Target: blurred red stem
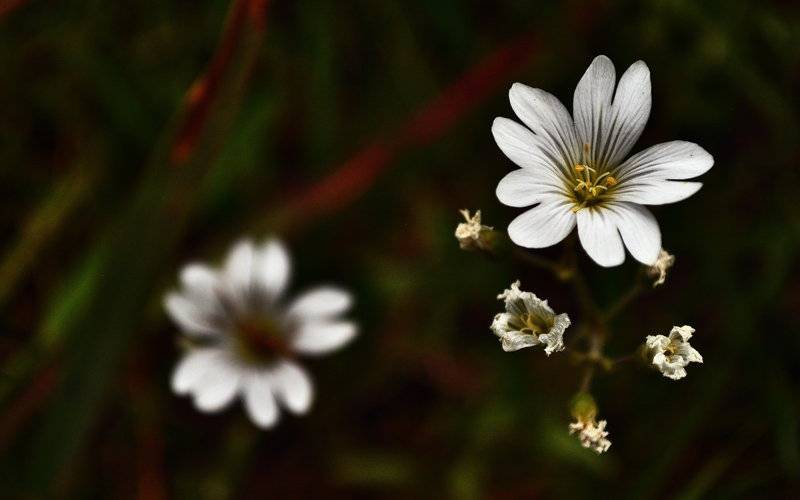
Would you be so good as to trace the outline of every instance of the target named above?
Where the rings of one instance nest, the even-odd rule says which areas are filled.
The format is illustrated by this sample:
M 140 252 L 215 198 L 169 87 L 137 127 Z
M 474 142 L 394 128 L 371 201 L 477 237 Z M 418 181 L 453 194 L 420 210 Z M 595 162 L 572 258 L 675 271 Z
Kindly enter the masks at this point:
M 138 487 L 137 496 L 138 500 L 165 500 L 167 496 L 166 480 L 164 472 L 164 439 L 163 434 L 154 403 L 156 399 L 152 389 L 153 384 L 151 378 L 153 368 L 146 356 L 140 355 L 134 363 L 128 377 L 128 389 L 134 410 L 134 429 L 137 442 L 137 455 Z
M 189 159 L 196 147 L 199 136 L 207 121 L 210 110 L 219 92 L 220 85 L 233 59 L 237 49 L 242 42 L 242 37 L 249 22 L 258 31 L 264 30 L 264 25 L 268 0 L 233 0 L 229 13 L 227 23 L 215 53 L 205 73 L 198 78 L 189 89 L 184 98 L 185 112 L 170 154 L 173 165 L 181 165 Z
M 295 223 L 299 219 L 311 219 L 322 214 L 336 210 L 352 202 L 368 190 L 380 174 L 384 172 L 398 155 L 408 149 L 429 144 L 440 138 L 463 118 L 466 113 L 473 110 L 498 90 L 509 85 L 511 77 L 528 63 L 537 55 L 535 38 L 529 34 L 518 38 L 487 56 L 409 118 L 399 131 L 388 136 L 394 138 L 379 137 L 337 168 L 334 172 L 316 184 L 289 205 L 287 212 Z
M 0 0 L 0 20 L 14 11 L 26 4 L 29 0 Z
M 21 428 L 42 405 L 52 392 L 57 381 L 57 365 L 49 365 L 36 375 L 29 385 L 27 385 L 22 394 L 9 405 L 0 421 L 0 452 L 6 449 Z

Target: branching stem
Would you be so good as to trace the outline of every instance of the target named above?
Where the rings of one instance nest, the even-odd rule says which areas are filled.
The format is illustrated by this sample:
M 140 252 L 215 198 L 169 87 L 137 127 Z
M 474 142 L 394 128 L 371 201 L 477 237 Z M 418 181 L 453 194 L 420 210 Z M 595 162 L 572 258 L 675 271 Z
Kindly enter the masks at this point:
M 558 281 L 571 283 L 581 309 L 581 314 L 589 327 L 580 329 L 569 344 L 569 350 L 574 360 L 585 365 L 579 383 L 579 392 L 589 392 L 591 384 L 598 366 L 608 371 L 618 364 L 636 360 L 636 353 L 615 359 L 606 358 L 602 350 L 609 333 L 608 323 L 619 314 L 646 290 L 642 270 L 637 275 L 635 281 L 631 288 L 606 310 L 600 308 L 592 295 L 586 280 L 578 267 L 574 238 L 569 238 L 566 243 L 565 254 L 561 261 L 555 261 L 535 255 L 519 247 L 514 248 L 514 255 L 528 265 L 551 272 Z M 574 344 L 584 337 L 588 345 L 585 352 L 575 349 Z

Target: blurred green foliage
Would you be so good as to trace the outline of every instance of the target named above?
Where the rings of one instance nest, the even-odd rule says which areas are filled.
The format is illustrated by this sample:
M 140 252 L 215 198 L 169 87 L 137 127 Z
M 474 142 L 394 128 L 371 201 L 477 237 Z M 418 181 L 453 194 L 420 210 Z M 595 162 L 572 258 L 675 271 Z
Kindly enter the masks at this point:
M 800 486 L 798 363 L 800 348 L 800 215 L 797 194 L 800 177 L 800 6 L 788 1 L 673 0 L 568 2 L 271 1 L 262 33 L 257 22 L 245 22 L 187 161 L 175 163 L 174 153 L 187 117 L 187 90 L 210 68 L 228 13 L 249 2 L 191 1 L 51 2 L 30 0 L 0 14 L 0 304 L 0 409 L 0 489 L 4 496 L 229 498 L 300 497 L 791 498 Z M 579 378 L 566 356 L 546 358 L 534 350 L 505 354 L 487 328 L 499 306 L 494 296 L 516 279 L 571 316 L 578 306 L 568 288 L 516 261 L 490 261 L 459 250 L 452 234 L 462 208 L 482 208 L 485 223 L 503 229 L 516 212 L 493 199 L 496 183 L 511 167 L 488 133 L 493 117 L 513 115 L 504 93 L 514 80 L 547 89 L 567 103 L 584 68 L 600 52 L 611 56 L 620 71 L 637 59 L 646 60 L 652 72 L 654 100 L 650 122 L 637 147 L 679 138 L 701 144 L 717 159 L 699 194 L 680 204 L 655 208 L 666 246 L 678 259 L 665 287 L 648 294 L 615 322 L 609 353 L 626 355 L 648 334 L 664 333 L 674 324 L 692 324 L 705 362 L 678 384 L 632 367 L 595 380 L 594 391 L 614 444 L 607 456 L 596 457 L 567 435 L 568 405 Z M 362 335 L 348 350 L 309 364 L 319 391 L 313 412 L 304 419 L 287 418 L 271 433 L 251 428 L 238 405 L 218 416 L 203 415 L 169 392 L 168 378 L 176 357 L 176 333 L 159 304 L 183 261 L 217 259 L 238 236 L 275 231 L 287 238 L 297 262 L 294 289 L 319 281 L 335 281 L 356 290 Z M 400 151 L 353 202 L 308 219 L 285 208 L 375 138 L 392 138 L 415 113 L 487 56 L 525 35 L 536 36 L 529 57 L 488 101 L 468 103 L 469 111 L 432 144 Z M 583 255 L 580 263 L 599 302 L 608 304 L 638 270 L 631 260 L 618 269 L 599 269 Z

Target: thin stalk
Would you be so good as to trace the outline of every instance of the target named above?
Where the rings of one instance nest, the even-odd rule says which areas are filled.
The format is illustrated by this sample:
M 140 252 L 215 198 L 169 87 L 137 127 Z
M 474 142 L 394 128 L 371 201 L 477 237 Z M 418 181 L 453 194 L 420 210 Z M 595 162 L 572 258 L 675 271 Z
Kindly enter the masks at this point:
M 599 307 L 595 301 L 583 276 L 576 265 L 573 269 L 569 279 L 576 294 L 584 313 L 588 315 L 595 323 L 600 324 L 604 323 L 604 318 Z
M 591 387 L 591 383 L 595 370 L 595 363 L 590 363 L 585 367 L 584 372 L 581 378 L 578 393 L 588 393 Z
M 549 271 L 559 278 L 560 267 L 557 263 L 549 259 L 535 255 L 519 247 L 514 247 L 514 256 L 529 265 Z
M 612 362 L 615 366 L 619 364 L 631 362 L 636 360 L 638 355 L 634 354 L 630 354 L 630 355 L 623 356 L 613 359 Z
M 643 280 L 643 272 L 640 270 L 636 277 L 634 285 L 611 306 L 607 310 L 605 314 L 602 318 L 604 322 L 609 322 L 632 303 L 637 298 L 645 291 L 645 286 Z

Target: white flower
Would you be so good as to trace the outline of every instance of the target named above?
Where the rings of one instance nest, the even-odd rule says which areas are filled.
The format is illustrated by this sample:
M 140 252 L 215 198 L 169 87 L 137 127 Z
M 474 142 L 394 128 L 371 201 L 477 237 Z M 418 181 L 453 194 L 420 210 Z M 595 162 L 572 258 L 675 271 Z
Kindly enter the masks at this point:
M 518 245 L 529 248 L 542 248 L 556 244 L 569 235 L 577 223 L 579 240 L 590 257 L 603 267 L 620 265 L 625 259 L 624 244 L 636 260 L 650 266 L 656 261 L 661 245 L 660 229 L 652 213 L 643 206 L 673 203 L 689 197 L 700 189 L 701 182 L 679 182 L 701 175 L 713 166 L 713 157 L 694 143 L 676 141 L 655 145 L 624 160 L 638 139 L 649 116 L 651 105 L 651 89 L 649 69 L 643 61 L 635 62 L 621 77 L 615 91 L 615 68 L 606 56 L 597 56 L 578 84 L 574 94 L 573 107 L 574 120 L 558 99 L 547 92 L 516 83 L 509 92 L 512 109 L 526 126 L 505 118 L 495 118 L 492 129 L 496 142 L 504 153 L 521 168 L 506 175 L 497 186 L 497 196 L 502 203 L 515 207 L 535 206 L 514 219 L 508 227 L 509 237 Z
M 687 375 L 685 367 L 691 362 L 703 363 L 703 359 L 699 352 L 688 343 L 695 329 L 686 325 L 681 327 L 673 327 L 668 338 L 662 335 L 650 336 L 646 337 L 646 346 L 648 350 L 648 358 L 651 362 L 664 376 L 674 380 L 681 379 Z
M 516 281 L 511 287 L 498 296 L 499 300 L 504 300 L 506 312 L 497 314 L 490 328 L 499 337 L 504 351 L 509 352 L 545 343 L 545 351 L 548 356 L 553 352 L 564 350 L 563 338 L 564 332 L 571 323 L 567 314 L 556 315 L 545 300 L 541 300 L 531 292 L 524 292 L 520 290 L 520 281 Z
M 492 231 L 492 227 L 486 226 L 481 223 L 481 211 L 478 209 L 472 217 L 467 209 L 462 209 L 460 212 L 467 221 L 458 224 L 455 232 L 455 236 L 459 242 L 460 248 L 466 250 L 478 249 L 479 250 L 490 250 L 490 243 L 487 238 L 487 233 Z
M 199 264 L 187 265 L 180 274 L 182 290 L 165 296 L 166 311 L 194 344 L 179 362 L 172 376 L 172 388 L 178 395 L 191 394 L 198 411 L 212 412 L 224 409 L 239 395 L 252 421 L 259 427 L 270 428 L 279 420 L 279 403 L 295 414 L 307 413 L 313 398 L 313 387 L 307 372 L 294 359 L 295 355 L 319 355 L 338 349 L 354 337 L 357 329 L 353 322 L 341 320 L 339 316 L 351 307 L 352 299 L 348 292 L 332 287 L 321 287 L 310 290 L 285 306 L 281 300 L 288 283 L 290 272 L 290 257 L 281 242 L 272 238 L 259 247 L 248 241 L 240 242 L 231 250 L 221 271 Z
M 606 452 L 611 446 L 611 442 L 607 437 L 610 433 L 604 429 L 608 423 L 604 420 L 596 422 L 594 418 L 589 419 L 580 419 L 577 421 L 569 424 L 569 430 L 570 434 L 574 434 L 575 432 L 579 432 L 579 438 L 581 445 L 585 448 L 591 449 L 599 454 Z
M 656 279 L 653 284 L 654 288 L 663 284 L 666 280 L 667 272 L 674 264 L 675 260 L 675 255 L 669 254 L 666 250 L 662 249 L 661 250 L 656 261 L 652 266 L 648 267 L 647 272 L 649 276 Z

